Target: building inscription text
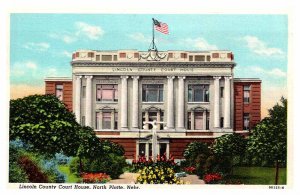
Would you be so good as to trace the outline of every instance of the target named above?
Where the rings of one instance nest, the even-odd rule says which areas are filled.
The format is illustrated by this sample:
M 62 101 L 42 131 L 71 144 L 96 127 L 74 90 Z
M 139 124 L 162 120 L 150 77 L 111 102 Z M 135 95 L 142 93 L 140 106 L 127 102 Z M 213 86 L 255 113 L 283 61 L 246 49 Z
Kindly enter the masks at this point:
M 112 68 L 112 72 L 193 72 L 193 68 L 149 68 L 151 67 L 139 68 L 123 67 L 118 67 L 116 68 Z

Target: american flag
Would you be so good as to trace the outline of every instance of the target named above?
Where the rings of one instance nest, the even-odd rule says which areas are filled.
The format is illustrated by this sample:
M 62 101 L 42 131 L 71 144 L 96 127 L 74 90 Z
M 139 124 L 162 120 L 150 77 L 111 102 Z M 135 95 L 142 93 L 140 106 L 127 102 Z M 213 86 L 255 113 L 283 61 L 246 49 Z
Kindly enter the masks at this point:
M 159 31 L 160 32 L 165 34 L 169 34 L 168 27 L 169 26 L 165 23 L 160 22 L 157 20 L 153 18 L 154 26 L 155 26 L 155 30 Z

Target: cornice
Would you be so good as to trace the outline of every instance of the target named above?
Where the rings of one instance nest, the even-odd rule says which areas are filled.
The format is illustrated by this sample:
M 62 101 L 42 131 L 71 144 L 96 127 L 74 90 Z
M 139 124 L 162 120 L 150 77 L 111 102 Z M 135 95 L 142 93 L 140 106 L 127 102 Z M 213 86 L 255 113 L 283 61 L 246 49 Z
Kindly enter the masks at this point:
M 167 67 L 188 68 L 195 67 L 208 67 L 225 68 L 237 66 L 235 62 L 102 62 L 82 61 L 72 61 L 71 64 L 72 66 L 81 67 L 85 66 L 92 67 L 108 67 L 106 66 L 113 67 Z

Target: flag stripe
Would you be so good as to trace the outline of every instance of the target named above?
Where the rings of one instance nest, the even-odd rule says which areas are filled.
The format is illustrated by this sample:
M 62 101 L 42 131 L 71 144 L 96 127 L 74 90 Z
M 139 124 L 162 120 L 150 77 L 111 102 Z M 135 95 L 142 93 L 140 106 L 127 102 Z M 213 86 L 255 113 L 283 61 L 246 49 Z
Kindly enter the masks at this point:
M 160 32 L 165 34 L 169 34 L 168 27 L 169 26 L 165 23 L 161 23 L 160 21 L 160 26 L 156 25 L 155 24 L 155 29 Z

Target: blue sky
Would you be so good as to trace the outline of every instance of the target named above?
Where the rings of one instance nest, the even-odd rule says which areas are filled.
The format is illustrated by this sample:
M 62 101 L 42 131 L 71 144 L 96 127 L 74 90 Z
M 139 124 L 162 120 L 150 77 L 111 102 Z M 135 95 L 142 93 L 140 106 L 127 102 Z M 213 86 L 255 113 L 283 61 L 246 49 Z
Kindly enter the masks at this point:
M 259 78 L 263 81 L 262 99 L 264 116 L 266 109 L 278 101 L 281 95 L 287 96 L 287 71 L 288 23 L 286 15 L 184 15 L 177 14 L 173 15 L 109 14 L 105 15 L 83 14 L 11 14 L 10 21 L 10 72 L 11 98 L 27 95 L 30 93 L 43 92 L 44 78 L 48 76 L 71 76 L 71 70 L 70 61 L 72 52 L 78 49 L 85 49 L 108 50 L 129 49 L 148 50 L 152 33 L 152 17 L 169 25 L 169 35 L 156 33 L 156 43 L 159 50 L 209 50 L 213 49 L 230 50 L 234 52 L 237 65 L 235 71 L 235 77 Z

